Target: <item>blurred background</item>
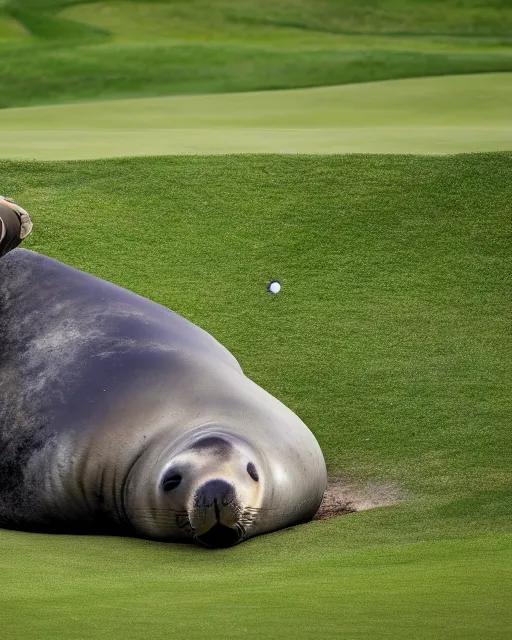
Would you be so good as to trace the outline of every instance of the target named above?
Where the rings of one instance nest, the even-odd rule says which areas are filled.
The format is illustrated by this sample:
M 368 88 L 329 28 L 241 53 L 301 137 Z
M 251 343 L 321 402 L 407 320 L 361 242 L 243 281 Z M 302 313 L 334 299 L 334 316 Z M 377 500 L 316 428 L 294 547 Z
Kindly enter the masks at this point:
M 512 104 L 510 76 L 495 73 L 512 71 L 512 10 L 509 0 L 201 0 L 84 1 L 78 0 L 1 0 L 0 5 L 0 130 L 0 157 L 54 159 L 180 153 L 280 152 L 319 153 L 369 152 L 436 153 L 511 149 L 510 113 Z M 72 106 L 22 111 L 7 108 L 58 104 Z

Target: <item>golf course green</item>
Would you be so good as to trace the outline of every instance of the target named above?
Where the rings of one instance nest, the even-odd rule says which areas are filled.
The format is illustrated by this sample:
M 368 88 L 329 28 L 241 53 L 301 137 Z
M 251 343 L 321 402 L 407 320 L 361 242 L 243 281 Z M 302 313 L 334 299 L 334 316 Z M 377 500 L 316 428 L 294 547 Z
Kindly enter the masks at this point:
M 324 452 L 330 475 L 379 507 L 340 517 L 314 521 L 219 550 L 115 537 L 47 535 L 0 530 L 0 637 L 9 640 L 160 640 L 182 636 L 204 639 L 343 638 L 350 640 L 506 640 L 512 635 L 512 467 L 512 361 L 510 347 L 512 264 L 512 11 L 505 0 L 345 0 L 82 1 L 72 0 L 4 0 L 0 2 L 0 189 L 30 211 L 36 226 L 24 246 L 118 284 L 174 310 L 211 333 L 236 356 L 246 374 L 296 412 L 314 432 Z M 265 288 L 272 278 L 282 282 L 282 292 L 272 297 Z
M 407 79 L 319 88 L 260 92 L 124 100 L 110 101 L 65 105 L 18 108 L 0 110 L 0 157 L 48 160 L 149 155 L 243 153 L 414 153 L 431 154 L 502 150 L 512 150 L 512 73 L 486 74 Z

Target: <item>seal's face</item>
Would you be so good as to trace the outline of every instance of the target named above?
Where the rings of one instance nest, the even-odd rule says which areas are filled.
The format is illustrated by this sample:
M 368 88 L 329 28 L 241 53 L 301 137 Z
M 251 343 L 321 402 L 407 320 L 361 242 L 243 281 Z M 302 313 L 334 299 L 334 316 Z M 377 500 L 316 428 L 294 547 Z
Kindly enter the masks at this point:
M 209 547 L 224 547 L 231 546 L 252 535 L 253 523 L 264 502 L 266 463 L 259 453 L 246 441 L 230 433 L 216 430 L 196 434 L 168 452 L 164 462 L 160 455 L 156 466 L 160 468 L 159 473 L 151 472 L 146 464 L 130 472 L 125 502 L 127 514 L 131 522 L 142 534 L 163 539 L 194 539 Z M 134 483 L 140 484 L 141 475 L 149 472 L 153 478 L 152 491 L 144 496 L 135 496 Z
M 208 434 L 194 441 L 188 448 L 174 456 L 162 474 L 160 482 L 161 502 L 176 511 L 183 509 L 183 514 L 178 519 L 178 523 L 198 540 L 207 546 L 218 547 L 230 546 L 242 540 L 247 534 L 247 528 L 250 524 L 250 512 L 258 507 L 262 494 L 259 474 L 250 448 L 244 443 L 224 434 Z

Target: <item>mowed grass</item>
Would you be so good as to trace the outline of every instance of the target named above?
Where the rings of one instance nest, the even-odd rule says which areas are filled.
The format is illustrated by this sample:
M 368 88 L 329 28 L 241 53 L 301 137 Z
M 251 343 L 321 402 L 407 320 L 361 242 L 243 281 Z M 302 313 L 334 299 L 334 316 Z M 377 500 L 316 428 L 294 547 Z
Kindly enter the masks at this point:
M 405 544 L 384 544 L 356 550 L 345 544 L 353 532 L 349 517 L 338 523 L 314 524 L 256 539 L 231 549 L 214 551 L 133 540 L 39 536 L 1 532 L 0 542 L 3 552 L 0 562 L 3 635 L 11 640 L 67 638 L 77 640 L 154 638 L 160 640 L 179 635 L 206 640 L 245 637 L 252 639 L 325 638 L 441 639 L 450 638 L 507 640 L 510 636 L 510 540 L 506 537 L 476 537 L 470 540 Z M 362 516 L 357 528 L 369 534 L 382 523 L 368 514 Z
M 127 97 L 248 91 L 316 86 L 434 75 L 512 71 L 512 10 L 507 0 L 498 0 L 484 5 L 478 0 L 385 1 L 379 0 L 358 1 L 314 0 L 235 0 L 172 2 L 82 2 L 74 0 L 8 0 L 0 9 L 0 81 L 2 87 L 0 107 L 46 104 Z
M 371 156 L 251 156 L 146 158 L 72 163 L 0 162 L 0 189 L 31 210 L 37 226 L 26 246 L 117 283 L 172 308 L 208 330 L 237 356 L 247 374 L 295 410 L 318 436 L 331 473 L 370 491 L 386 489 L 403 498 L 400 504 L 324 522 L 313 522 L 219 551 L 117 538 L 46 536 L 0 531 L 0 623 L 2 639 L 48 639 L 227 638 L 507 638 L 511 637 L 511 390 L 510 327 L 512 154 L 503 153 L 453 157 Z M 71 0 L 0 0 L 0 107 L 157 96 L 283 89 L 438 75 L 512 71 L 510 3 L 505 0 L 366 0 L 228 0 L 176 2 L 84 2 Z M 510 138 L 509 77 L 444 78 L 445 85 L 394 83 L 299 92 L 120 102 L 55 109 L 5 111 L 0 118 L 0 154 L 45 158 L 144 153 L 262 151 L 377 151 L 440 152 L 507 148 Z M 272 277 L 283 281 L 282 294 L 270 298 L 265 286 Z
M 317 435 L 331 472 L 361 486 L 388 486 L 403 497 L 401 504 L 324 522 L 316 522 L 252 540 L 232 549 L 215 551 L 126 539 L 45 536 L 0 531 L 0 619 L 7 638 L 165 638 L 177 633 L 202 638 L 248 637 L 253 638 L 508 638 L 511 630 L 510 457 L 511 388 L 510 330 L 512 153 L 444 157 L 384 156 L 251 156 L 150 158 L 68 163 L 0 162 L 3 190 L 32 211 L 37 228 L 26 246 L 107 279 L 168 306 L 209 331 L 235 354 L 247 374 L 297 412 Z M 271 298 L 265 286 L 272 277 L 282 280 L 282 293 Z
M 44 160 L 175 154 L 271 153 L 449 153 L 476 151 L 512 150 L 512 74 L 492 74 L 409 79 L 321 88 L 202 96 L 187 96 L 126 100 L 109 101 L 78 104 L 0 110 L 0 158 L 34 158 Z

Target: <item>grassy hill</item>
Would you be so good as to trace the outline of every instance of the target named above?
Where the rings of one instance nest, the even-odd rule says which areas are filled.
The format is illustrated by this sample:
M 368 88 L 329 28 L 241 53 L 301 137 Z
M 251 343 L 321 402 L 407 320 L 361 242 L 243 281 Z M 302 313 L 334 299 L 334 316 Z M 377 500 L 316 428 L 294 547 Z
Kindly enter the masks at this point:
M 385 1 L 288 0 L 279 2 L 249 0 L 119 2 L 81 2 L 72 0 L 5 0 L 0 7 L 0 82 L 5 89 L 0 96 L 0 107 L 67 102 L 105 98 L 242 91 L 315 86 L 419 76 L 512 70 L 512 10 L 507 0 L 495 0 L 483 5 L 479 0 Z
M 122 539 L 39 536 L 0 532 L 0 590 L 2 630 L 10 638 L 53 638 L 65 632 L 67 638 L 165 638 L 173 627 L 196 637 L 303 638 L 336 637 L 362 638 L 506 638 L 509 622 L 510 502 L 511 363 L 508 350 L 511 301 L 510 215 L 512 155 L 504 153 L 445 157 L 383 156 L 243 156 L 135 159 L 67 163 L 1 162 L 2 188 L 32 210 L 37 227 L 26 246 L 112 281 L 170 307 L 211 332 L 236 355 L 247 374 L 294 409 L 312 429 L 322 445 L 331 472 L 363 487 L 391 487 L 406 501 L 391 507 L 311 524 L 256 539 L 233 549 L 216 551 Z M 283 281 L 282 294 L 270 298 L 265 286 L 272 277 Z M 159 229 L 148 239 L 147 228 Z
M 450 157 L 352 156 L 327 157 L 243 156 L 138 159 L 68 163 L 1 163 L 3 186 L 34 212 L 37 230 L 26 246 L 91 272 L 176 310 L 212 333 L 236 355 L 247 374 L 296 409 L 321 440 L 331 471 L 363 477 L 405 481 L 405 488 L 443 493 L 448 485 L 459 491 L 485 487 L 489 474 L 505 471 L 510 456 L 503 443 L 509 432 L 511 364 L 503 349 L 511 306 L 508 292 L 511 284 L 510 223 L 506 205 L 511 196 L 511 154 L 479 154 Z M 273 276 L 283 280 L 283 293 L 273 299 L 268 296 L 265 285 Z M 149 243 L 143 229 L 160 229 Z M 134 269 L 133 256 L 145 257 Z

